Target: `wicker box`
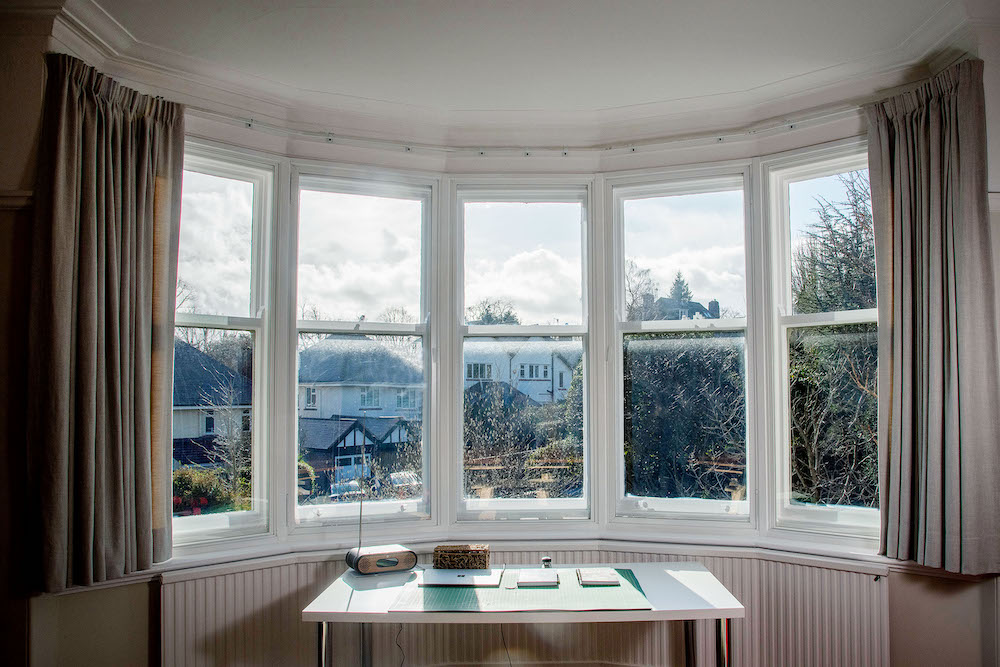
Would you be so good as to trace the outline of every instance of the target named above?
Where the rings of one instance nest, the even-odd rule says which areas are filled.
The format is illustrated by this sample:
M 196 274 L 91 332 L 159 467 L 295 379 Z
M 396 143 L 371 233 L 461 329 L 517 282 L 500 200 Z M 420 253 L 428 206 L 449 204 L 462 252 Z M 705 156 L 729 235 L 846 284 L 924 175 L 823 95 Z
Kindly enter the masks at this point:
M 435 569 L 488 569 L 490 565 L 490 550 L 488 544 L 463 544 L 459 545 L 440 545 L 435 548 L 433 554 L 433 565 Z

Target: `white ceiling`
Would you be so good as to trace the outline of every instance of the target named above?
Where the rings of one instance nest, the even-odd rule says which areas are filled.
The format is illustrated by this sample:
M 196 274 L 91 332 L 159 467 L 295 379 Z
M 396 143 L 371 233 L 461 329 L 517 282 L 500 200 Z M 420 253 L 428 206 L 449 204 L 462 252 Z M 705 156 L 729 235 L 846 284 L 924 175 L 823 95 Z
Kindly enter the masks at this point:
M 943 38 L 956 5 L 945 0 L 426 0 L 326 0 L 96 0 L 133 38 L 124 55 L 160 64 L 182 62 L 188 68 L 227 72 L 242 82 L 258 82 L 262 89 L 286 91 L 285 98 L 325 96 L 331 109 L 340 102 L 398 105 L 440 113 L 491 111 L 605 112 L 644 105 L 723 99 L 764 89 L 793 95 L 852 76 L 904 65 L 925 56 Z

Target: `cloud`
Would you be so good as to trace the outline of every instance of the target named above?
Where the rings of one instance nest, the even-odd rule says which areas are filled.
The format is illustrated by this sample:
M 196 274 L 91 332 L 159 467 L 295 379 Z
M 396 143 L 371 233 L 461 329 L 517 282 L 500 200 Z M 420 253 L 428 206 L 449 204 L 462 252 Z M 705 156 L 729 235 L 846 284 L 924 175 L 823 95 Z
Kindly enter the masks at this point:
M 569 260 L 543 247 L 505 257 L 480 257 L 466 265 L 466 304 L 471 305 L 485 298 L 510 300 L 523 324 L 582 323 L 581 293 L 582 275 L 579 261 Z

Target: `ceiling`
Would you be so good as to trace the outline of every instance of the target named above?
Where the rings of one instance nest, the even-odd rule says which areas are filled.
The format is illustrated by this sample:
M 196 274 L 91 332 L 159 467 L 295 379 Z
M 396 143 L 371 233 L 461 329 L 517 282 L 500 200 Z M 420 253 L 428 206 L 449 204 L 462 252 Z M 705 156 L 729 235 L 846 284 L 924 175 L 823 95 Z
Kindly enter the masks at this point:
M 155 62 L 183 57 L 188 67 L 208 66 L 286 93 L 326 97 L 331 108 L 344 100 L 386 103 L 442 112 L 486 110 L 592 112 L 693 99 L 709 99 L 777 86 L 781 93 L 795 93 L 851 75 L 901 65 L 923 56 L 943 36 L 935 33 L 955 5 L 944 0 L 684 0 L 409 0 L 281 0 L 96 0 L 100 7 L 134 39 L 126 55 Z

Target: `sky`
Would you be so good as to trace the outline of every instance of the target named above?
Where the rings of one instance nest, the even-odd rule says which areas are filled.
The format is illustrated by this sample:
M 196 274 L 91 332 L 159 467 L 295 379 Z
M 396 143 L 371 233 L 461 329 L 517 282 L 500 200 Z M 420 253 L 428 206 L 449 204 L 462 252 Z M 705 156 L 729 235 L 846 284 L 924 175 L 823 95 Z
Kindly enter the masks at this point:
M 298 315 L 314 310 L 322 319 L 381 321 L 387 309 L 405 309 L 410 322 L 420 318 L 420 274 L 422 201 L 303 190 L 300 196 L 298 294 Z M 577 203 L 470 202 L 465 204 L 465 302 L 468 306 L 486 298 L 510 301 L 523 324 L 579 324 L 582 320 L 582 205 Z M 650 270 L 662 296 L 667 294 L 678 270 L 685 277 L 697 302 L 719 301 L 723 312 L 737 317 L 746 312 L 743 196 L 740 190 L 721 192 L 634 199 L 624 202 L 625 257 Z M 251 238 L 253 185 L 248 182 L 184 171 L 179 276 L 195 296 L 180 308 L 206 314 L 250 315 Z M 842 184 L 833 176 L 792 183 L 789 187 L 793 245 L 816 218 L 817 195 L 837 202 L 845 197 Z
M 251 280 L 251 244 L 253 183 L 203 174 L 184 170 L 178 272 L 179 284 L 186 285 L 192 296 L 178 308 L 183 311 L 234 316 L 250 316 Z
M 298 255 L 298 310 L 300 319 L 316 319 L 308 311 L 316 308 L 320 319 L 355 321 L 364 316 L 366 321 L 384 321 L 383 313 L 388 309 L 405 309 L 411 322 L 425 319 L 420 316 L 422 212 L 423 202 L 416 200 L 302 190 L 300 196 Z
M 649 269 L 653 280 L 659 285 L 657 296 L 668 296 L 676 275 L 679 271 L 690 287 L 694 300 L 707 308 L 710 300 L 718 300 L 724 316 L 740 317 L 746 314 L 746 295 L 744 235 L 744 210 L 742 189 L 719 192 L 631 199 L 624 201 L 624 233 L 625 259 L 634 261 L 639 269 Z
M 582 324 L 582 204 L 573 203 L 471 202 L 465 204 L 465 305 L 469 306 L 486 298 L 507 300 L 511 303 L 522 324 Z

